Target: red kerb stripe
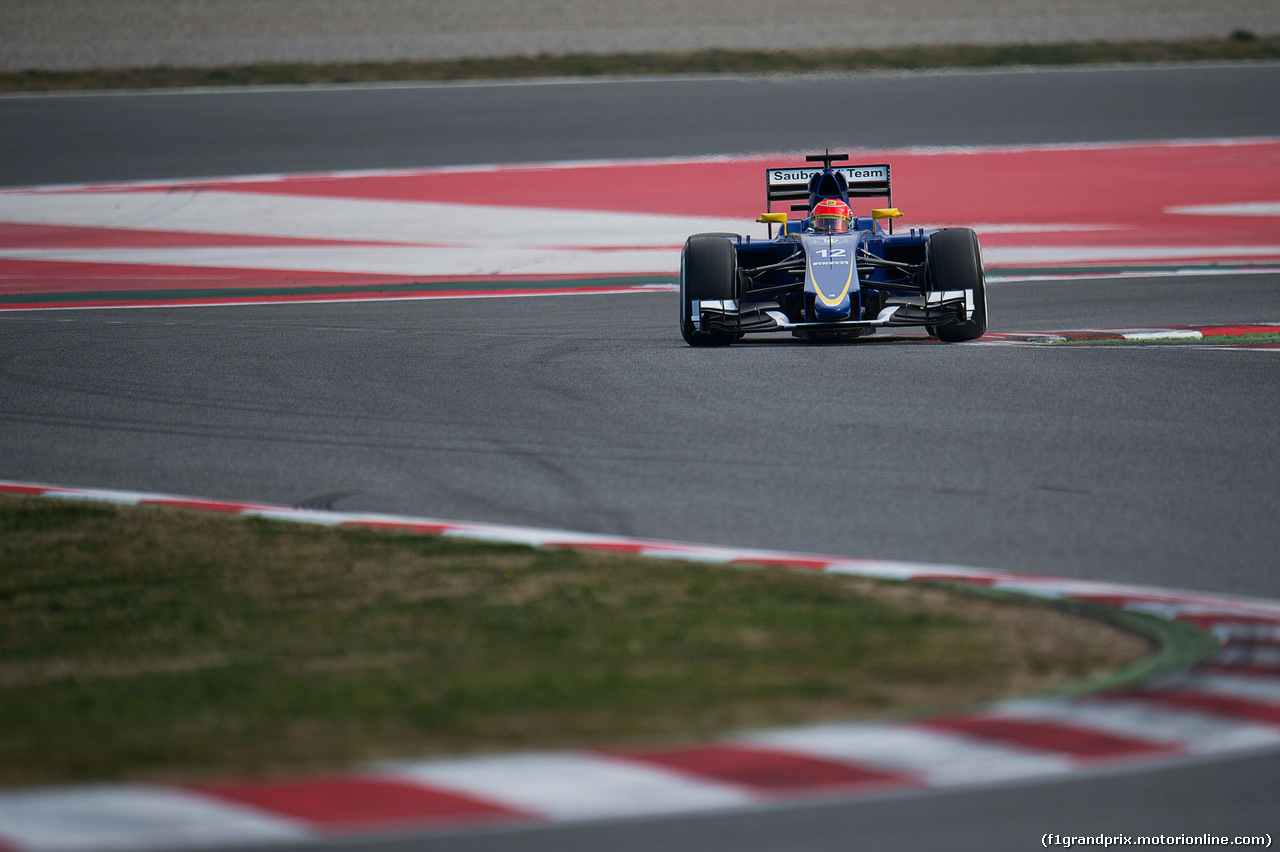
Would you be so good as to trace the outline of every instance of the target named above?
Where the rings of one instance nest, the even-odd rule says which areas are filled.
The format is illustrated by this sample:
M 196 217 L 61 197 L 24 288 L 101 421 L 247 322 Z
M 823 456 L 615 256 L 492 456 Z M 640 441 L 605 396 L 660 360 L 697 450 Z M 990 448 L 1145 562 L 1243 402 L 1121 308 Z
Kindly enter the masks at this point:
M 1193 327 L 1200 331 L 1205 337 L 1228 336 L 1237 336 L 1261 334 L 1280 334 L 1280 326 L 1272 325 L 1242 324 L 1242 325 L 1210 326 Z
M 392 531 L 400 531 L 436 535 L 440 535 L 458 529 L 457 525 L 426 523 L 382 521 L 351 521 L 344 522 L 339 526 L 355 528 L 368 528 Z
M 977 576 L 963 575 L 932 574 L 925 572 L 917 575 L 912 575 L 911 580 L 918 582 L 936 582 L 969 584 L 981 586 L 991 586 L 999 582 L 1006 582 L 1011 578 L 1005 577 Z
M 330 777 L 297 782 L 271 781 L 208 785 L 191 785 L 191 789 L 216 797 L 252 806 L 274 814 L 299 819 L 332 831 L 397 826 L 477 818 L 496 819 L 531 818 L 528 814 L 493 803 L 455 793 L 404 782 L 370 778 Z
M 1119 609 L 1123 609 L 1135 603 L 1151 603 L 1177 605 L 1183 602 L 1175 595 L 1160 593 L 1143 594 L 1139 590 L 1129 594 L 1102 594 L 1084 593 L 1067 595 L 1071 600 Z
M 543 547 L 565 549 L 595 551 L 609 553 L 635 554 L 652 549 L 663 549 L 659 546 L 652 546 L 645 544 L 620 542 L 616 543 L 586 542 L 544 542 Z
M 1184 709 L 1191 709 L 1211 714 L 1272 724 L 1280 724 L 1280 705 L 1232 696 L 1187 690 L 1170 689 L 1155 691 L 1132 690 L 1121 693 L 1108 693 L 1108 695 L 1117 695 Z
M 734 559 L 731 564 L 748 565 L 759 565 L 789 569 L 821 572 L 829 569 L 835 560 L 829 559 L 814 559 L 778 557 L 774 558 L 758 558 Z
M 1275 630 L 1280 630 L 1280 617 L 1238 615 L 1226 613 L 1200 614 L 1194 613 L 1180 613 L 1175 620 L 1192 624 L 1206 631 L 1211 631 L 1217 628 L 1252 630 L 1269 628 Z
M 0 492 L 16 494 L 31 495 L 41 495 L 49 493 L 66 493 L 59 489 L 42 486 L 30 486 L 14 484 L 0 484 Z
M 246 504 L 219 501 L 186 499 L 149 499 L 141 501 L 139 505 L 153 505 L 228 513 L 239 513 L 256 507 Z
M 922 727 L 939 729 L 1042 751 L 1063 753 L 1081 759 L 1113 759 L 1179 753 L 1180 749 L 1173 745 L 1123 737 L 1095 730 L 1042 721 L 1022 720 L 996 716 L 975 715 L 947 717 L 919 722 Z

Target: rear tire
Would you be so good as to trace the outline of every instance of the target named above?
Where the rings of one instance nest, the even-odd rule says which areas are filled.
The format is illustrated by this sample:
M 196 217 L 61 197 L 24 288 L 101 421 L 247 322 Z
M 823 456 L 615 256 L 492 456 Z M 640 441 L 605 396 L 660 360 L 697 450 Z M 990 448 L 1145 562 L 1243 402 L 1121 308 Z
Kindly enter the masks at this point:
M 735 243 L 722 234 L 700 234 L 692 236 L 687 240 L 682 253 L 681 268 L 679 318 L 682 338 L 691 346 L 728 346 L 738 337 L 736 331 L 718 329 L 712 330 L 695 329 L 691 303 L 704 300 L 725 301 L 737 299 L 737 264 Z
M 974 306 L 971 318 L 962 322 L 940 323 L 934 329 L 938 338 L 945 342 L 962 342 L 978 339 L 985 333 L 987 326 L 987 312 L 985 298 L 985 285 L 980 246 L 975 232 L 966 228 L 951 228 L 929 235 L 926 247 L 931 288 L 936 291 L 972 290 Z

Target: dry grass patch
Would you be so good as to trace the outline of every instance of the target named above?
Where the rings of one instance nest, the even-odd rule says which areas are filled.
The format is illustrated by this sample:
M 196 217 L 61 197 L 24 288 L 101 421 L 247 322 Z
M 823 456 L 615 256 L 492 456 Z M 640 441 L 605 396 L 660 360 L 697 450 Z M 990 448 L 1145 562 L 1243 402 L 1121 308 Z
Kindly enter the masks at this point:
M 746 727 L 917 712 L 1047 689 L 1127 664 L 1148 652 L 1146 639 L 1043 606 L 969 597 L 942 589 L 845 577 L 534 549 L 383 531 L 325 528 L 157 508 L 132 508 L 36 499 L 0 498 L 0 751 L 0 785 L 85 779 L 269 772 L 396 756 L 667 741 Z

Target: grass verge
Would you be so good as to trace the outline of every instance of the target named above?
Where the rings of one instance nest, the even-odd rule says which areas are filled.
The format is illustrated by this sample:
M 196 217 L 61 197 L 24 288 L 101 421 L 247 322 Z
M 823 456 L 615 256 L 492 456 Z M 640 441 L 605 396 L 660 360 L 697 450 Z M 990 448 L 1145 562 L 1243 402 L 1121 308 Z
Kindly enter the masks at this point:
M 293 772 L 359 760 L 494 750 L 671 741 L 747 727 L 911 713 L 1054 689 L 1131 665 L 1147 656 L 1151 644 L 1133 632 L 1025 601 L 978 597 L 921 585 L 530 548 L 353 528 L 336 529 L 154 507 L 134 507 L 0 496 L 0 786 L 83 780 Z
M 42 71 L 0 72 L 0 92 L 33 92 L 79 90 L 228 86 L 363 83 L 631 75 L 833 73 L 867 71 L 1160 62 L 1280 60 L 1280 35 L 1256 36 L 1244 30 L 1225 38 L 1170 41 L 1082 42 L 1043 44 L 910 46 L 897 48 L 791 51 L 706 50 L 692 52 L 541 55 L 430 61 L 335 63 L 286 63 L 217 67 L 157 67 L 71 71 Z

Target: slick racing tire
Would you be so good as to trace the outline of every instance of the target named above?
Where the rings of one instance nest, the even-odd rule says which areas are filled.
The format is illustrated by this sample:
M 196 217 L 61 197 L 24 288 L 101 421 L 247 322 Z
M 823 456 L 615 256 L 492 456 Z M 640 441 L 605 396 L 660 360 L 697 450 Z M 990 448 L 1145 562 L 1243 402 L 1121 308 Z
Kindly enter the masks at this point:
M 700 234 L 689 237 L 682 252 L 681 267 L 679 321 L 682 338 L 691 346 L 727 346 L 737 339 L 737 332 L 723 329 L 707 330 L 695 329 L 691 303 L 705 300 L 720 301 L 736 300 L 737 266 L 736 247 L 727 234 Z
M 940 291 L 972 290 L 974 306 L 971 319 L 960 322 L 939 323 L 935 326 L 936 336 L 944 342 L 962 342 L 978 339 L 985 333 L 987 326 L 984 274 L 979 243 L 975 232 L 966 228 L 951 228 L 929 235 L 926 250 L 931 290 Z

